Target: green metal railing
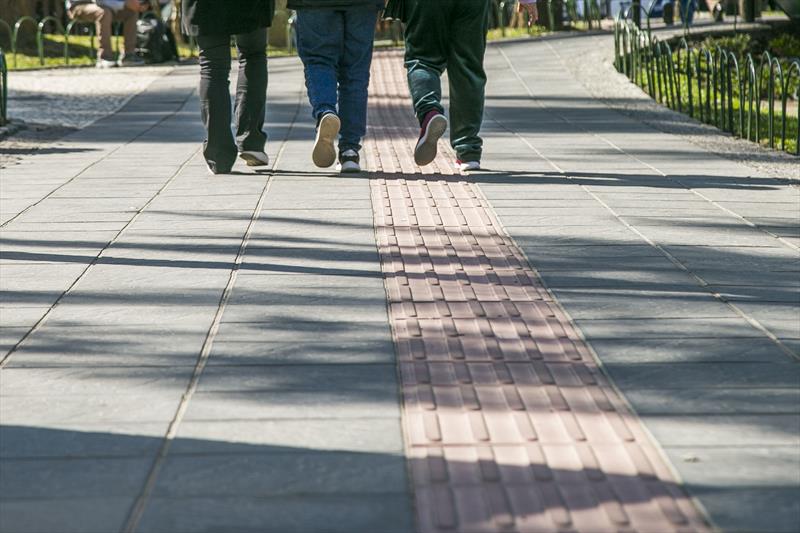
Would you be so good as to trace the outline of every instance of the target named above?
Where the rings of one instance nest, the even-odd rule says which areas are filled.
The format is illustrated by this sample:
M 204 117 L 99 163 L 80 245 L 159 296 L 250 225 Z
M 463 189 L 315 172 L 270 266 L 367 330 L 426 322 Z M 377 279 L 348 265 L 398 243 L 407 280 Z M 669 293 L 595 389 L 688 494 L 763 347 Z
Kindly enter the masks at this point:
M 0 48 L 0 126 L 4 126 L 7 122 L 7 105 L 8 99 L 7 76 L 8 70 L 5 55 L 2 48 Z
M 48 16 L 38 20 L 28 15 L 17 20 L 13 27 L 4 21 L 0 19 L 0 29 L 5 32 L 9 41 L 11 54 L 11 63 L 16 70 L 18 65 L 17 58 L 19 51 L 19 37 L 23 30 L 28 28 L 35 33 L 35 37 L 38 59 L 41 66 L 45 66 L 45 35 L 52 34 L 63 36 L 64 40 L 63 47 L 64 64 L 68 66 L 70 62 L 70 37 L 74 37 L 74 28 L 85 27 L 87 34 L 91 36 L 90 43 L 91 55 L 95 55 L 95 44 L 94 23 L 75 20 L 69 22 L 65 28 L 57 17 Z M 53 27 L 56 31 L 47 31 L 48 27 Z
M 615 24 L 615 65 L 617 70 L 641 87 L 656 101 L 739 137 L 756 142 L 766 141 L 771 148 L 786 150 L 789 99 L 796 96 L 797 85 L 800 80 L 800 58 L 791 58 L 783 62 L 765 51 L 757 60 L 750 53 L 741 60 L 735 54 L 720 47 L 691 46 L 684 35 L 678 40 L 674 50 L 667 41 L 658 39 L 647 30 L 638 28 L 632 21 L 619 18 Z M 800 127 L 798 128 L 794 153 L 800 156 Z M 762 113 L 766 104 L 766 139 L 763 135 Z M 800 125 L 800 106 L 798 106 L 797 119 Z

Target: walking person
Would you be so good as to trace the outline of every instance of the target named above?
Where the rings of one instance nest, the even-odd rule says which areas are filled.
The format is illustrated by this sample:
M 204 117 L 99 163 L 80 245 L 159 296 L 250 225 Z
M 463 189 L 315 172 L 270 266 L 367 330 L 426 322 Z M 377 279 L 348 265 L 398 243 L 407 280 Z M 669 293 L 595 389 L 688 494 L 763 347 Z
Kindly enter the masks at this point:
M 267 136 L 263 130 L 268 76 L 266 55 L 267 41 L 267 27 L 271 25 L 275 9 L 274 0 L 182 0 L 184 28 L 187 34 L 195 36 L 199 50 L 200 76 L 199 94 L 202 118 L 206 131 L 203 153 L 210 172 L 214 174 L 230 173 L 238 155 L 250 166 L 266 166 L 270 162 L 265 150 Z M 235 138 L 231 130 L 231 105 L 229 87 L 231 60 L 230 44 L 232 35 L 235 39 L 239 67 L 234 110 L 235 120 Z
M 383 9 L 385 0 L 288 0 L 288 7 L 297 11 L 297 38 L 298 52 L 304 65 L 306 84 L 313 117 L 317 123 L 316 138 L 311 158 L 316 166 L 326 168 L 336 163 L 338 142 L 338 168 L 342 173 L 359 172 L 361 141 L 366 133 L 368 89 L 375 31 L 379 11 Z
M 420 135 L 414 153 L 416 163 L 421 166 L 429 164 L 436 158 L 438 141 L 449 127 L 442 102 L 441 76 L 446 69 L 449 77 L 450 97 L 451 144 L 457 154 L 456 166 L 463 171 L 480 170 L 483 143 L 480 133 L 484 109 L 486 77 L 483 64 L 486 47 L 490 0 L 390 0 L 386 15 L 401 19 L 405 24 L 405 63 L 414 109 L 421 126 Z M 520 0 L 520 9 L 528 12 L 530 24 L 538 18 L 535 0 Z

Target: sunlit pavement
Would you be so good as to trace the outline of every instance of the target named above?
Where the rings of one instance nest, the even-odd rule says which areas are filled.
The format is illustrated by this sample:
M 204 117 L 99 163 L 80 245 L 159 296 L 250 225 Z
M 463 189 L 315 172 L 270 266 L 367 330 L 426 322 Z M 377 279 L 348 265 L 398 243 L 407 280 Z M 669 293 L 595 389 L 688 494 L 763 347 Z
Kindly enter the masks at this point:
M 0 173 L 2 362 L 0 373 L 0 532 L 221 531 L 329 532 L 476 531 L 793 531 L 800 516 L 800 373 L 796 362 L 800 348 L 800 191 L 787 180 L 771 178 L 616 111 L 592 97 L 560 59 L 556 40 L 490 47 L 484 172 L 457 176 L 447 147 L 431 167 L 417 169 L 410 155 L 416 135 L 405 88 L 400 54 L 385 51 L 376 58 L 369 134 L 363 153 L 368 173 L 346 178 L 312 167 L 313 128 L 296 59 L 272 61 L 268 113 L 272 169 L 257 174 L 243 166 L 232 176 L 209 176 L 199 151 L 202 134 L 192 66 L 160 78 L 118 112 Z

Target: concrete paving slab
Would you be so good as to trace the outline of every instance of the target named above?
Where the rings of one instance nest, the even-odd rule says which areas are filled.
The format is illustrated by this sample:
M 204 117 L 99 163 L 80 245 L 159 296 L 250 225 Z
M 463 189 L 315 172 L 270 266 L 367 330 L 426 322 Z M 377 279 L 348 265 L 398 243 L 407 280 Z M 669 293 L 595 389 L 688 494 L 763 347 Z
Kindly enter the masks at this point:
M 675 385 L 683 386 L 670 389 L 654 387 L 649 389 L 640 389 L 630 388 L 626 389 L 626 396 L 637 412 L 643 415 L 664 415 L 681 414 L 690 415 L 704 413 L 711 415 L 724 413 L 729 414 L 791 414 L 795 412 L 800 401 L 800 392 L 796 387 L 776 388 L 769 384 L 760 383 L 751 388 L 727 388 L 724 384 L 717 388 L 711 389 L 691 388 L 675 382 Z
M 21 306 L 5 305 L 5 302 L 0 305 L 0 328 L 5 328 L 9 327 L 18 328 L 32 327 L 47 311 L 50 307 L 38 306 Z
M 643 420 L 659 442 L 666 448 L 673 447 L 726 447 L 734 443 L 739 447 L 762 446 L 770 446 L 797 447 L 800 443 L 800 415 L 796 414 L 750 415 L 718 415 L 711 418 L 706 415 L 687 415 L 643 416 Z
M 0 500 L 0 513 L 4 517 L 0 522 L 0 531 L 4 533 L 39 533 L 43 531 L 59 531 L 65 533 L 106 533 L 120 530 L 123 526 L 130 509 L 131 498 L 97 497 L 69 499 L 57 498 L 48 500 L 36 499 L 32 500 L 22 499 L 18 500 L 8 499 Z M 41 508 L 45 508 L 49 511 L 43 514 Z
M 203 375 L 198 390 L 202 392 L 215 392 L 236 391 L 240 392 L 269 391 L 302 391 L 324 393 L 339 390 L 343 387 L 350 390 L 354 397 L 363 397 L 365 401 L 376 400 L 387 400 L 395 394 L 396 380 L 394 372 L 390 372 L 386 365 L 286 365 L 288 366 L 223 367 L 219 366 L 209 367 Z
M 332 345 L 325 341 L 311 340 L 304 340 L 289 342 L 258 342 L 218 341 L 213 344 L 209 365 L 258 365 L 291 364 L 366 364 L 379 363 L 390 364 L 394 362 L 394 345 L 387 339 L 382 340 L 378 339 L 371 342 L 351 342 Z
M 743 319 L 717 318 L 662 318 L 660 319 L 581 319 L 575 320 L 585 335 L 592 339 L 613 339 L 630 338 L 653 339 L 698 338 L 761 338 L 763 334 Z
M 325 530 L 334 533 L 350 533 L 354 531 L 382 531 L 387 523 L 392 524 L 393 532 L 402 533 L 413 531 L 411 508 L 405 495 L 400 494 L 395 496 L 383 494 L 377 496 L 368 494 L 320 496 L 311 494 L 302 497 L 276 498 L 231 497 L 227 498 L 217 497 L 174 499 L 153 498 L 136 532 L 145 533 L 160 533 L 164 531 L 195 531 L 227 529 L 240 530 L 257 530 L 266 533 L 305 533 L 309 531 Z
M 624 389 L 637 389 L 647 387 L 657 388 L 667 391 L 671 389 L 696 389 L 750 387 L 761 387 L 790 388 L 800 383 L 800 366 L 788 359 L 783 363 L 747 363 L 743 362 L 731 363 L 716 362 L 707 364 L 685 363 L 623 365 L 607 363 L 606 367 L 615 382 Z
M 119 420 L 103 422 L 93 421 L 87 424 L 75 422 L 43 421 L 37 426 L 27 424 L 37 423 L 32 421 L 16 425 L 11 418 L 7 423 L 4 416 L 0 432 L 0 459 L 34 459 L 107 458 L 154 457 L 161 444 L 161 437 L 166 433 L 168 422 L 123 422 Z M 3 403 L 7 402 L 9 398 L 3 398 Z
M 405 459 L 402 455 L 380 454 L 363 454 L 340 451 L 317 452 L 313 451 L 295 451 L 288 453 L 265 446 L 262 452 L 206 455 L 202 456 L 172 455 L 164 464 L 164 469 L 154 490 L 154 497 L 179 498 L 210 496 L 227 497 L 235 496 L 256 498 L 313 495 L 404 493 L 407 481 L 404 466 Z
M 794 533 L 800 514 L 800 489 L 793 487 L 784 487 L 772 488 L 768 487 L 744 488 L 709 487 L 702 485 L 689 485 L 689 490 L 702 501 L 705 508 L 714 518 L 719 528 L 725 531 L 746 533 L 745 532 L 762 530 L 767 522 L 770 530 L 779 533 Z M 748 502 L 742 506 L 741 502 Z
M 317 385 L 319 389 L 311 392 L 300 384 L 292 385 L 265 391 L 237 392 L 224 391 L 216 392 L 199 392 L 193 400 L 186 414 L 186 420 L 275 419 L 330 419 L 398 417 L 397 406 L 395 400 L 396 391 L 388 389 L 382 394 L 378 391 L 373 390 L 368 393 L 359 387 L 352 391 L 340 390 L 324 383 Z
M 690 313 L 698 318 L 738 318 L 737 314 L 728 306 L 716 299 L 710 294 L 690 285 L 682 287 L 672 285 L 662 289 L 654 284 L 647 284 L 637 289 L 634 284 L 633 288 L 628 289 L 604 288 L 553 288 L 555 294 L 575 319 L 647 319 L 651 318 L 678 319 L 685 317 Z
M 272 449 L 285 453 L 316 451 L 347 451 L 351 452 L 402 455 L 403 451 L 399 411 L 395 409 L 395 418 L 361 418 L 249 419 L 245 418 L 227 421 L 217 420 L 187 420 L 182 424 L 171 453 L 192 455 L 197 454 L 240 454 L 261 453 Z
M 0 376 L 0 393 L 1 397 L 12 396 L 62 397 L 71 395 L 130 394 L 147 394 L 149 390 L 183 390 L 189 379 L 191 368 L 171 369 L 167 372 L 162 368 L 69 368 L 4 368 Z
M 178 406 L 180 398 L 174 391 L 155 389 L 147 392 L 147 402 L 142 402 L 141 394 L 128 394 L 122 393 L 111 395 L 105 392 L 59 397 L 46 396 L 33 398 L 29 396 L 4 396 L 0 408 L 0 416 L 5 424 L 33 425 L 40 424 L 44 427 L 48 427 L 52 424 L 84 424 L 116 422 L 125 423 L 137 422 L 141 423 L 162 422 L 167 423 L 171 421 Z
M 714 338 L 710 337 L 686 338 L 638 338 L 624 337 L 616 339 L 594 339 L 591 346 L 605 364 L 612 364 L 689 363 L 742 362 L 767 363 L 786 363 L 786 354 L 769 338 Z
M 0 487 L 5 498 L 12 501 L 16 499 L 43 499 L 100 498 L 134 496 L 140 489 L 152 460 L 150 457 L 125 458 L 121 457 L 105 459 L 96 458 L 44 459 L 1 459 L 0 464 L 3 474 L 0 478 Z
M 344 342 L 364 342 L 383 341 L 391 338 L 391 333 L 384 323 L 362 323 L 338 320 L 335 316 L 321 321 L 290 321 L 276 320 L 268 322 L 249 323 L 229 322 L 221 324 L 217 338 L 221 341 L 264 342 L 296 342 L 298 333 L 304 338 L 316 336 L 334 345 Z

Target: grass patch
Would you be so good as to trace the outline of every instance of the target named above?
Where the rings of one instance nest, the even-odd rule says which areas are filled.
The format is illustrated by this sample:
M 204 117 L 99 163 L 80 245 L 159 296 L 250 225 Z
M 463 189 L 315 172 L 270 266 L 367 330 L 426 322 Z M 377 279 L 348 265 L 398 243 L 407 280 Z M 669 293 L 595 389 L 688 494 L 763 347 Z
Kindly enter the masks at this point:
M 758 113 L 758 136 L 760 145 L 782 149 L 782 138 L 783 118 L 780 99 L 776 98 L 773 115 L 773 129 L 771 138 L 768 101 L 764 98 L 754 103 L 752 115 L 748 116 L 749 105 L 746 99 L 743 106 L 739 93 L 735 91 L 731 100 L 730 114 L 727 103 L 723 112 L 722 98 L 712 90 L 710 96 L 705 89 L 705 80 L 702 84 L 702 89 L 698 91 L 696 77 L 692 82 L 693 107 L 691 115 L 701 121 L 750 140 L 754 140 L 756 131 L 756 114 Z M 646 75 L 636 83 L 660 103 L 688 115 L 690 109 L 688 77 L 682 72 L 676 74 L 677 85 L 673 93 L 672 106 L 668 100 L 667 91 L 652 87 Z M 790 99 L 787 106 L 785 150 L 791 153 L 797 153 L 798 120 L 797 115 L 798 103 Z
M 8 48 L 3 48 L 8 66 L 10 71 L 46 68 L 89 66 L 94 65 L 96 58 L 95 49 L 92 45 L 92 37 L 85 35 L 73 35 L 69 36 L 68 57 L 68 63 L 65 57 L 65 36 L 57 34 L 47 34 L 44 39 L 44 65 L 41 64 L 37 49 L 35 44 L 22 47 L 17 52 L 16 57 Z M 197 50 L 184 43 L 178 43 L 178 51 L 180 58 L 184 59 L 197 56 Z M 268 51 L 269 57 L 279 57 L 292 55 L 286 49 L 269 46 Z M 121 49 L 122 39 L 115 35 L 112 39 L 112 48 L 116 57 Z M 231 47 L 231 57 L 236 58 L 236 48 Z M 94 38 L 94 46 L 96 47 L 98 39 Z

